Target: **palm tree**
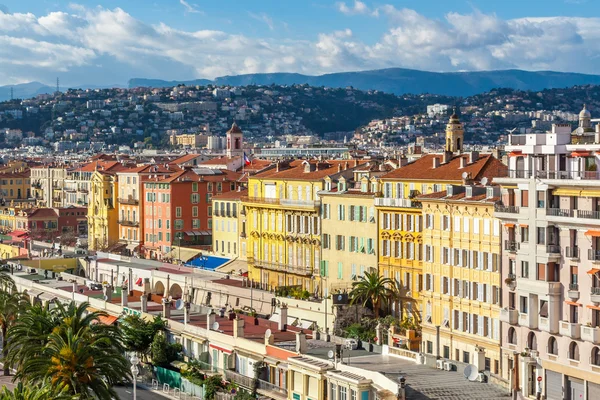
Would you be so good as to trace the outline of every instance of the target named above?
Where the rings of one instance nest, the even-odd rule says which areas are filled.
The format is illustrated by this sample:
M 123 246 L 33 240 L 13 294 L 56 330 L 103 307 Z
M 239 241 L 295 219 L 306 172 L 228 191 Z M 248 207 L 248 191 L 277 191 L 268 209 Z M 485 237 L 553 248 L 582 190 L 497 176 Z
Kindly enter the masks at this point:
M 78 306 L 71 302 L 67 307 L 58 303 L 56 308 L 51 310 L 37 306 L 29 310 L 11 330 L 11 335 L 15 335 L 10 344 L 10 361 L 17 369 L 16 378 L 27 384 L 39 384 L 47 380 L 52 389 L 83 399 L 92 398 L 107 400 L 118 397 L 112 387 L 119 381 L 130 378 L 130 364 L 123 355 L 124 350 L 120 333 L 115 327 L 97 323 L 99 318 L 106 314 L 98 312 L 87 313 L 88 303 L 83 303 Z
M 390 296 L 390 287 L 393 283 L 392 279 L 382 277 L 375 271 L 371 272 L 365 272 L 365 273 L 361 280 L 352 283 L 352 289 L 350 294 L 352 298 L 351 303 L 361 302 L 363 306 L 366 306 L 369 301 L 371 302 L 375 316 L 375 318 L 379 318 L 379 313 L 381 306 L 386 304 L 389 296 Z
M 396 313 L 395 317 L 402 319 L 402 302 L 401 304 L 402 292 L 405 290 L 401 283 L 397 280 L 393 280 L 390 289 L 390 297 L 393 301 L 394 306 L 394 312 Z
M 0 330 L 2 337 L 2 358 L 4 362 L 3 374 L 6 376 L 10 375 L 10 369 L 8 361 L 8 350 L 9 346 L 8 344 L 9 340 L 8 333 L 9 328 L 15 324 L 17 317 L 27 303 L 26 302 L 21 294 L 15 292 L 4 290 L 0 290 Z
M 66 395 L 61 393 L 57 393 L 52 390 L 51 387 L 45 384 L 33 386 L 29 385 L 24 385 L 20 381 L 15 388 L 11 392 L 5 385 L 0 395 L 0 400 L 45 400 L 49 399 L 60 400 L 76 400 L 73 396 Z

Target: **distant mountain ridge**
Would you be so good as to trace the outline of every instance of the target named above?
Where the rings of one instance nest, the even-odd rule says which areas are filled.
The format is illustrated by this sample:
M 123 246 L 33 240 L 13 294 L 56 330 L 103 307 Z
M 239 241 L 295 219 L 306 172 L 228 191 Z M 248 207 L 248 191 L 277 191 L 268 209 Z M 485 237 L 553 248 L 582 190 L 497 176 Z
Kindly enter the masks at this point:
M 509 88 L 523 90 L 539 90 L 589 84 L 600 84 L 600 75 L 593 75 L 547 71 L 505 70 L 443 73 L 397 68 L 352 72 L 344 72 L 313 76 L 294 73 L 260 73 L 218 77 L 213 80 L 201 79 L 185 81 L 167 81 L 156 79 L 133 78 L 129 80 L 128 87 L 167 87 L 179 84 L 192 85 L 203 85 L 212 84 L 219 85 L 242 86 L 254 84 L 263 85 L 278 84 L 282 85 L 301 84 L 308 84 L 312 86 L 343 87 L 351 86 L 361 90 L 377 90 L 398 95 L 410 93 L 415 94 L 425 93 L 465 97 L 489 91 L 495 88 Z
M 34 97 L 40 94 L 53 94 L 56 90 L 56 86 L 51 86 L 35 81 L 26 83 L 11 85 L 0 86 L 0 101 L 10 100 L 11 96 L 11 87 L 13 90 L 13 98 L 18 99 L 26 99 Z M 98 85 L 88 84 L 86 85 L 64 87 L 59 87 L 60 91 L 64 91 L 70 88 L 93 89 L 124 87 L 123 85 Z

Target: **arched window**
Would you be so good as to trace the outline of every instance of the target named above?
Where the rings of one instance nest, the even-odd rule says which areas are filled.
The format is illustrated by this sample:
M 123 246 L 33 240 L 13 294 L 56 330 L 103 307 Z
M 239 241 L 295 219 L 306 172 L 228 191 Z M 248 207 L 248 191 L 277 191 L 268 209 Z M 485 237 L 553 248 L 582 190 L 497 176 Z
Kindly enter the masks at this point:
M 555 337 L 551 336 L 548 341 L 548 353 L 554 355 L 558 355 L 558 343 Z
M 515 329 L 512 326 L 508 331 L 508 342 L 511 344 L 517 344 L 517 338 Z
M 569 359 L 579 361 L 580 357 L 579 356 L 579 351 L 578 346 L 576 342 L 571 342 L 569 346 L 569 351 L 568 355 Z
M 591 358 L 591 364 L 593 365 L 600 366 L 600 349 L 599 347 L 595 347 L 592 349 Z
M 534 332 L 530 332 L 528 335 L 527 342 L 527 347 L 531 350 L 537 350 L 537 340 L 536 336 Z

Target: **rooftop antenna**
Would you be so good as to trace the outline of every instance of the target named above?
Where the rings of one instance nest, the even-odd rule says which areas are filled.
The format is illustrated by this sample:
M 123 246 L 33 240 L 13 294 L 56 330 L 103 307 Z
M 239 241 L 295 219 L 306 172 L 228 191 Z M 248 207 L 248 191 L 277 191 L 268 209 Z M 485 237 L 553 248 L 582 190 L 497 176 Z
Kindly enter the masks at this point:
M 14 87 L 11 87 L 10 90 L 10 99 L 11 101 L 14 100 Z
M 56 91 L 57 93 L 60 92 L 59 87 L 59 77 L 57 77 L 56 80 Z

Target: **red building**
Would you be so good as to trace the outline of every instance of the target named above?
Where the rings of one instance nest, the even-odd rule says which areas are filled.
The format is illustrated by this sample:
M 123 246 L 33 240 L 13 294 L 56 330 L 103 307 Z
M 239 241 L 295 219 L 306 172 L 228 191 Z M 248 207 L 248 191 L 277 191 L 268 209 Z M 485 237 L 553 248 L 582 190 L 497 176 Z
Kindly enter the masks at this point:
M 79 207 L 68 207 L 64 208 L 36 208 L 19 211 L 16 215 L 17 226 L 26 229 L 34 240 L 51 240 L 59 236 L 70 237 L 75 241 L 79 235 L 85 235 L 87 232 L 87 208 Z
M 147 258 L 160 259 L 167 258 L 172 246 L 199 245 L 210 246 L 212 241 L 212 215 L 211 204 L 212 196 L 237 189 L 240 173 L 226 170 L 203 168 L 191 168 L 187 167 L 183 170 L 166 177 L 149 178 L 143 185 L 144 218 L 143 231 L 145 254 Z

